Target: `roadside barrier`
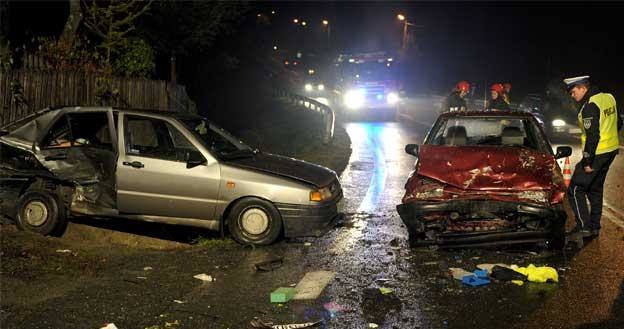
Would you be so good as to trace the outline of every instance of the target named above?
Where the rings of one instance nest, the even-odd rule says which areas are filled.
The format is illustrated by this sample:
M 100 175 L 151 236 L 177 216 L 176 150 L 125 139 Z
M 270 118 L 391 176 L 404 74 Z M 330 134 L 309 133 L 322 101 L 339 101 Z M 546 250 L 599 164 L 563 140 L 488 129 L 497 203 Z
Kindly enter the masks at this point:
M 322 128 L 323 144 L 330 144 L 332 141 L 334 136 L 335 122 L 335 112 L 328 106 L 310 98 L 298 95 L 282 90 L 276 90 L 276 96 L 286 102 L 295 106 L 304 108 L 319 113 L 322 117 L 323 121 Z

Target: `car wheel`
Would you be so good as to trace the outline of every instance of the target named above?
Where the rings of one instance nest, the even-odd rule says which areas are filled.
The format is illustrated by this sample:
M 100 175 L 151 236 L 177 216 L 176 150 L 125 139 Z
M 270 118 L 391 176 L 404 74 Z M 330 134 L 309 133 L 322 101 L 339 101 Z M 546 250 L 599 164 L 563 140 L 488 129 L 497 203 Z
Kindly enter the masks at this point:
M 60 235 L 67 225 L 64 207 L 58 200 L 56 196 L 45 190 L 31 190 L 24 193 L 17 202 L 17 219 L 16 224 L 20 229 L 44 235 Z
M 246 198 L 237 202 L 232 208 L 228 217 L 228 224 L 229 230 L 235 240 L 242 244 L 267 245 L 272 243 L 277 240 L 282 230 L 282 220 L 279 211 L 275 208 L 273 204 L 265 200 L 257 198 Z

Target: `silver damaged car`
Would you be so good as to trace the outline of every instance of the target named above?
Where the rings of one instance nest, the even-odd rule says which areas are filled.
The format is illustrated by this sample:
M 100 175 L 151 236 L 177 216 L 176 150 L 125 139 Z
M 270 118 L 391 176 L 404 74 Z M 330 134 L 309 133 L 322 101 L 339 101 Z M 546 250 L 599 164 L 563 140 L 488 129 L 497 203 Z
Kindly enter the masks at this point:
M 302 161 L 254 150 L 211 122 L 199 116 L 175 113 L 98 107 L 66 107 L 44 110 L 4 127 L 0 139 L 0 214 L 13 220 L 20 228 L 46 235 L 59 235 L 65 229 L 67 217 L 81 215 L 139 220 L 220 230 L 228 229 L 235 241 L 246 244 L 268 245 L 281 237 L 320 236 L 334 225 L 339 215 L 337 204 L 342 198 L 342 189 L 335 173 L 327 168 Z

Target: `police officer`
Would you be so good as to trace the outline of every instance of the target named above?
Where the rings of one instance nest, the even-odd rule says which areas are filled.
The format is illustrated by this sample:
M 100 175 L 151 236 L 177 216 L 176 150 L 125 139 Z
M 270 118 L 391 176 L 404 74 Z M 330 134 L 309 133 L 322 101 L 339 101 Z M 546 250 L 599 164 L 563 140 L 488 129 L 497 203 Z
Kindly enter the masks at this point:
M 582 133 L 581 137 L 583 157 L 581 161 L 576 165 L 568 191 L 569 200 L 576 219 L 577 224 L 573 232 L 579 232 L 584 237 L 595 237 L 599 235 L 603 198 L 603 186 L 610 166 L 618 152 L 619 146 L 618 133 L 622 126 L 622 119 L 618 113 L 614 97 L 608 93 L 602 93 L 592 86 L 588 75 L 564 79 L 571 97 L 581 106 L 578 112 L 578 123 Z M 591 205 L 588 210 L 587 199 Z
M 443 105 L 442 104 L 441 112 L 445 112 L 450 111 L 450 112 L 457 111 L 463 111 L 467 110 L 467 104 L 465 98 L 470 90 L 470 84 L 466 81 L 459 81 L 455 86 L 453 90 L 447 97 Z

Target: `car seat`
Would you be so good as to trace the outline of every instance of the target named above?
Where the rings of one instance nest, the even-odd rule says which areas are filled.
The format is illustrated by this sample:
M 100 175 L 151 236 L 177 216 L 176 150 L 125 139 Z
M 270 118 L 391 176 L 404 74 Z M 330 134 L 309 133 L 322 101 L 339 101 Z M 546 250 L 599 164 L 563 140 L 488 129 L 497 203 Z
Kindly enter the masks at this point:
M 520 146 L 524 145 L 524 137 L 522 132 L 519 127 L 507 126 L 509 127 L 504 127 L 501 136 L 501 145 L 515 145 Z
M 446 144 L 447 145 L 465 145 L 467 142 L 467 134 L 466 130 L 464 126 L 452 126 L 447 129 Z

